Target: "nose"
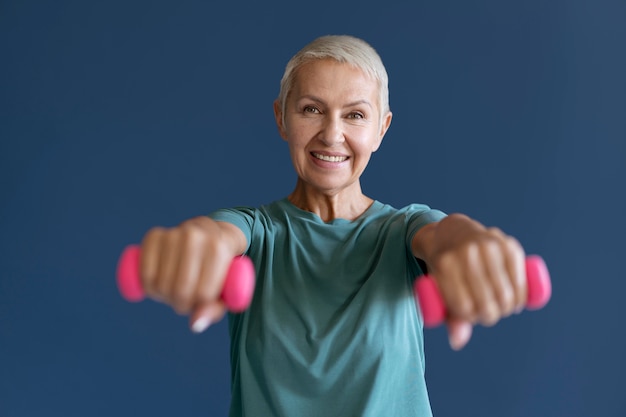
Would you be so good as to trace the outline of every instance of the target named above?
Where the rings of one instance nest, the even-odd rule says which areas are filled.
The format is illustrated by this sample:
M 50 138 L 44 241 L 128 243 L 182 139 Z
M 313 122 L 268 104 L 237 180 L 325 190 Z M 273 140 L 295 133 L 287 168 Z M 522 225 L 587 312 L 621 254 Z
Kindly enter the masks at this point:
M 326 145 L 330 147 L 339 144 L 343 143 L 345 139 L 342 124 L 340 118 L 331 116 L 325 118 L 323 127 L 320 133 L 320 138 Z

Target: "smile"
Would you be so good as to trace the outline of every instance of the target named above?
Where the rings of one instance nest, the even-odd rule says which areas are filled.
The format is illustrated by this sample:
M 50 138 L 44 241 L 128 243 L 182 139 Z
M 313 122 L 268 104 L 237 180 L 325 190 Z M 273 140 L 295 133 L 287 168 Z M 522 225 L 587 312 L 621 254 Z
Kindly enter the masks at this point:
M 328 162 L 333 162 L 337 163 L 338 162 L 342 162 L 348 159 L 348 157 L 346 156 L 336 156 L 324 155 L 313 152 L 311 153 L 315 158 Z

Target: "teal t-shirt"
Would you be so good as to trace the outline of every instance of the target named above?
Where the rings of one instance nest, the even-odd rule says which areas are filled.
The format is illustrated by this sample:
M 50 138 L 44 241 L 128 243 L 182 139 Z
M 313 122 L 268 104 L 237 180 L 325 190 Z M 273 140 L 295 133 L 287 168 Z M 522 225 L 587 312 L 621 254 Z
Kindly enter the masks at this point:
M 231 346 L 232 392 L 230 417 L 274 417 L 391 416 L 432 416 L 424 376 L 424 359 L 421 318 L 416 307 L 412 289 L 414 278 L 423 272 L 411 252 L 411 238 L 420 227 L 445 217 L 443 213 L 417 203 L 398 210 L 377 200 L 355 221 L 338 219 L 325 223 L 317 215 L 300 209 L 285 199 L 258 208 L 237 208 L 220 210 L 209 215 L 215 220 L 229 222 L 240 228 L 248 239 L 247 255 L 253 260 L 257 275 L 257 284 L 251 305 L 243 314 L 229 314 Z

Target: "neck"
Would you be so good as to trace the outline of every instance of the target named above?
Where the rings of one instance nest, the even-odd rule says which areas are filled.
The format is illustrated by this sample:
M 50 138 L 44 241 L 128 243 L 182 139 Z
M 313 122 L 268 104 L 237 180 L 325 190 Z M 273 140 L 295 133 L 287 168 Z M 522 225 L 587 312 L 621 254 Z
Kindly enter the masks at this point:
M 325 223 L 337 219 L 354 220 L 364 213 L 372 204 L 373 200 L 362 193 L 359 183 L 355 184 L 349 188 L 338 192 L 325 192 L 314 189 L 299 179 L 294 190 L 288 197 L 289 201 L 297 207 L 303 210 L 311 212 L 319 216 Z

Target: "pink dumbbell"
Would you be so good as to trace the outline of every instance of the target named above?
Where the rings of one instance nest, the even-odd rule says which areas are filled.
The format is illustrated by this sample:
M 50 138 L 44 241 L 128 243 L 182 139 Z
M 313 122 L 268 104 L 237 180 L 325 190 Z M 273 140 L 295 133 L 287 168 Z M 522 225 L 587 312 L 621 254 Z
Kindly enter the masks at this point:
M 526 308 L 530 310 L 534 310 L 542 308 L 549 300 L 551 296 L 551 283 L 548 270 L 542 258 L 536 255 L 526 257 L 527 297 Z M 441 324 L 445 320 L 446 314 L 446 309 L 442 298 L 438 290 L 436 282 L 430 277 L 426 275 L 417 279 L 414 285 L 414 292 L 420 306 L 426 327 L 435 327 Z
M 238 256 L 233 259 L 226 276 L 220 297 L 224 302 L 229 311 L 234 312 L 242 312 L 249 306 L 254 292 L 255 282 L 255 273 L 252 261 L 247 256 Z M 139 274 L 140 256 L 141 250 L 139 246 L 135 245 L 131 245 L 126 247 L 119 259 L 117 270 L 117 282 L 119 290 L 123 298 L 131 302 L 137 302 L 143 300 L 145 296 L 142 286 Z

